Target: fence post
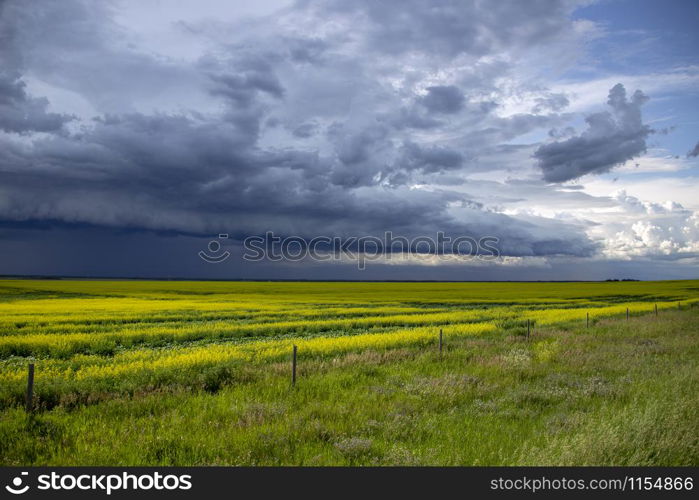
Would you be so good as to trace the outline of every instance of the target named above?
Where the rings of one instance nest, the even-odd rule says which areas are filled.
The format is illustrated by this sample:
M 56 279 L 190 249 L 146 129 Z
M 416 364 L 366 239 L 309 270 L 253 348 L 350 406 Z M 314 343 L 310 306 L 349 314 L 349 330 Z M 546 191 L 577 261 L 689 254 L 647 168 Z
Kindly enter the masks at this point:
M 586 328 L 589 328 L 589 313 L 590 312 L 586 313 Z
M 443 348 L 443 331 L 440 327 L 439 336 L 439 353 L 441 359 Z
M 629 309 L 627 306 L 626 311 L 626 320 L 629 321 Z
M 655 314 L 656 318 L 658 315 L 658 311 L 657 302 L 654 306 Z
M 527 339 L 529 339 L 530 335 L 530 319 L 527 319 Z
M 297 361 L 297 346 L 293 344 L 292 361 L 292 386 L 295 386 L 296 381 Z
M 28 366 L 27 392 L 26 395 L 26 412 L 30 414 L 33 410 L 33 397 L 34 375 L 34 370 L 35 366 L 32 362 Z
M 682 302 L 678 301 L 677 306 L 678 306 L 678 310 L 681 310 L 681 303 Z

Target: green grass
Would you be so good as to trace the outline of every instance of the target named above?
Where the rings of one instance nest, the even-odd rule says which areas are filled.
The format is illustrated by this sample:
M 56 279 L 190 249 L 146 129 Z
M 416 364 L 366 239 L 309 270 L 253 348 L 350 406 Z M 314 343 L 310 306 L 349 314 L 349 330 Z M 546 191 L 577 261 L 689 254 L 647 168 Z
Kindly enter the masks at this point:
M 64 402 L 30 417 L 17 405 L 6 407 L 0 415 L 0 462 L 4 465 L 598 465 L 699 465 L 699 341 L 699 310 L 690 308 L 682 311 L 666 310 L 657 318 L 650 314 L 633 316 L 629 322 L 621 318 L 598 319 L 589 330 L 580 322 L 537 328 L 529 342 L 512 329 L 471 337 L 449 338 L 441 359 L 433 346 L 404 346 L 382 350 L 369 349 L 326 356 L 300 357 L 298 386 L 291 388 L 287 360 L 248 365 L 213 366 L 201 371 L 195 383 L 175 382 L 122 393 L 109 391 Z

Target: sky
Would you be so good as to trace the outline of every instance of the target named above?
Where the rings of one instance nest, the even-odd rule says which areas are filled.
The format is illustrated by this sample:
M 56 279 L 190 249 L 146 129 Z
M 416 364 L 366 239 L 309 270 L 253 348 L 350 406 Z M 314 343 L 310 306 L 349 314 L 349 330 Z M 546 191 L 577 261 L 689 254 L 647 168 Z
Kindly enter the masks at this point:
M 467 1 L 463 0 L 255 0 L 181 0 L 47 1 L 0 0 L 0 275 L 231 279 L 489 280 L 699 279 L 699 3 L 694 1 L 602 0 Z M 349 252 L 338 256 L 328 244 L 317 247 L 324 258 L 248 259 L 247 238 L 271 235 L 287 242 L 341 238 Z M 495 241 L 496 255 L 473 250 L 405 252 L 380 243 L 387 232 L 409 239 L 445 237 Z

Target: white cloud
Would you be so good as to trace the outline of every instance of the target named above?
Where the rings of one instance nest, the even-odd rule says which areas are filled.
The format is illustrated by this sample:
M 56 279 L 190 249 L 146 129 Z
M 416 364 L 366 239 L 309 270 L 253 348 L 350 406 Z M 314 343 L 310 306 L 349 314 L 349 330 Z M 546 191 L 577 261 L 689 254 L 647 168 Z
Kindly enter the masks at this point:
M 611 196 L 617 204 L 614 211 L 595 215 L 598 225 L 589 227 L 589 235 L 603 243 L 603 255 L 609 258 L 620 259 L 631 259 L 637 257 L 657 257 L 677 259 L 696 256 L 699 251 L 699 212 L 687 209 L 677 202 L 669 201 L 662 203 L 649 202 L 630 195 L 620 189 Z
M 688 175 L 681 177 L 653 176 L 621 176 L 615 181 L 609 176 L 592 179 L 583 179 L 584 192 L 592 196 L 599 197 L 608 196 L 621 189 L 641 199 L 660 204 L 672 200 L 681 204 L 685 207 L 692 210 L 699 210 L 699 199 L 697 195 L 699 184 L 699 175 Z

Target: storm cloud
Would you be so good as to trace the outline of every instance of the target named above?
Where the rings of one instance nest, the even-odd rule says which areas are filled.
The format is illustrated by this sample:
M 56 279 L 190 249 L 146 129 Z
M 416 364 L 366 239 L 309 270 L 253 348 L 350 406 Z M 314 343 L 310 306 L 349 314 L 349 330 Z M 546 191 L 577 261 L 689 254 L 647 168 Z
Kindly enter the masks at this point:
M 115 234 L 172 235 L 192 241 L 227 232 L 235 242 L 267 232 L 304 237 L 381 235 L 385 230 L 408 237 L 445 233 L 450 236 L 497 237 L 504 257 L 596 257 L 604 244 L 589 235 L 592 221 L 537 206 L 535 199 L 566 209 L 580 205 L 609 207 L 613 199 L 584 195 L 560 184 L 587 174 L 605 172 L 645 153 L 651 129 L 642 122 L 641 108 L 648 98 L 638 90 L 629 99 L 622 84 L 614 86 L 607 97 L 610 110 L 587 115 L 587 130 L 575 135 L 574 93 L 550 88 L 529 62 L 544 55 L 551 65 L 564 64 L 571 56 L 564 48 L 584 44 L 586 25 L 572 18 L 577 2 L 562 0 L 534 2 L 392 1 L 296 1 L 270 15 L 247 18 L 201 16 L 193 6 L 189 17 L 158 24 L 172 37 L 160 43 L 151 27 L 130 28 L 122 8 L 136 9 L 131 19 L 140 19 L 139 6 L 71 0 L 33 3 L 11 0 L 0 3 L 0 226 L 36 231 L 43 227 L 100 234 L 105 241 Z
M 465 99 L 461 91 L 456 86 L 432 86 L 426 88 L 427 94 L 421 100 L 422 104 L 431 112 L 444 113 L 457 113 L 463 108 Z
M 0 130 L 7 132 L 25 133 L 30 132 L 58 132 L 66 122 L 70 121 L 72 117 L 55 113 L 47 112 L 49 102 L 45 97 L 33 98 L 27 95 L 26 84 L 17 76 L 0 74 Z
M 578 178 L 586 174 L 606 172 L 619 165 L 646 152 L 646 139 L 653 130 L 642 122 L 641 107 L 649 98 L 638 89 L 628 100 L 623 84 L 617 84 L 610 90 L 607 103 L 613 110 L 592 114 L 586 118 L 587 128 L 581 135 L 572 137 L 564 141 L 549 143 L 538 148 L 534 154 L 543 173 L 543 178 L 549 182 L 563 182 Z

